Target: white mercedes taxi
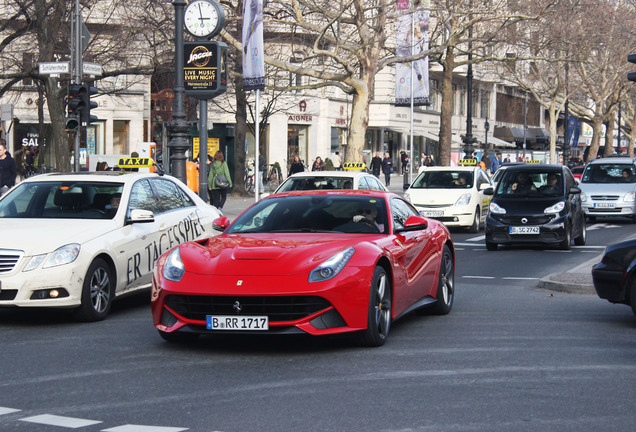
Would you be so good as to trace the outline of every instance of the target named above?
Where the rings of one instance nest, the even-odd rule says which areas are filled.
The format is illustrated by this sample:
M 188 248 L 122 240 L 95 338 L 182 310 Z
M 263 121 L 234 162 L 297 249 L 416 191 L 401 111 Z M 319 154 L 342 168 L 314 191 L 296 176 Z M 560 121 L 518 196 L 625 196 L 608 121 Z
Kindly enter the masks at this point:
M 426 168 L 420 173 L 404 194 L 423 216 L 438 220 L 449 226 L 467 227 L 470 232 L 479 232 L 481 224 L 485 221 L 491 197 L 484 195 L 484 190 L 493 187 L 493 183 L 485 171 L 478 166 L 468 166 L 446 167 L 439 166 Z
M 115 297 L 150 287 L 153 267 L 159 256 L 173 246 L 188 241 L 213 236 L 212 221 L 221 216 L 219 211 L 205 202 L 176 178 L 156 174 L 119 171 L 113 172 L 38 175 L 21 182 L 0 199 L 0 221 L 2 228 L 0 239 L 0 306 L 72 308 L 77 318 L 84 321 L 97 321 L 106 318 Z

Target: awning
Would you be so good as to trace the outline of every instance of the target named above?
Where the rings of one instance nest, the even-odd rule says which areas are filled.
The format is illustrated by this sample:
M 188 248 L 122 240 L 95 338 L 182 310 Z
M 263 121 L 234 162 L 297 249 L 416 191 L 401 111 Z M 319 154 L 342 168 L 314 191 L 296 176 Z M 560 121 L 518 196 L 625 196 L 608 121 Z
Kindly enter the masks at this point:
M 509 142 L 513 141 L 517 141 L 524 142 L 524 130 L 521 128 L 510 127 L 504 126 L 495 126 L 493 133 L 494 138 L 495 137 Z M 526 136 L 526 140 L 530 140 L 534 139 L 534 135 L 528 131 Z
M 491 144 L 496 147 L 502 147 L 515 148 L 517 147 L 515 143 L 506 141 L 495 137 L 489 136 L 488 139 L 488 144 Z M 486 144 L 485 137 L 480 135 L 475 135 L 476 140 L 481 143 Z

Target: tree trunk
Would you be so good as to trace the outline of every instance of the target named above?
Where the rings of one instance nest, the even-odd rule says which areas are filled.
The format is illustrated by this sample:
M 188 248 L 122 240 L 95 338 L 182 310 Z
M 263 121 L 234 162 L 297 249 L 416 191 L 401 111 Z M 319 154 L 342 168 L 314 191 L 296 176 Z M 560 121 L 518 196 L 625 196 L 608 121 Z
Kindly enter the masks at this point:
M 602 120 L 599 116 L 592 118 L 592 122 L 590 125 L 593 130 L 593 135 L 589 150 L 587 159 L 585 162 L 587 163 L 597 158 L 600 142 L 601 133 L 602 125 Z
M 439 140 L 438 157 L 437 164 L 443 166 L 449 166 L 451 158 L 451 145 L 452 127 L 453 105 L 453 90 L 452 86 L 453 76 L 453 70 L 455 66 L 454 59 L 454 51 L 452 46 L 446 49 L 446 56 L 445 60 L 442 64 L 443 72 L 440 90 L 442 99 L 441 106 L 440 127 Z
M 614 131 L 614 126 L 613 115 L 610 115 L 610 119 L 607 124 L 606 128 L 605 143 L 603 154 L 603 157 L 608 157 L 613 155 L 614 151 L 614 139 L 613 135 Z

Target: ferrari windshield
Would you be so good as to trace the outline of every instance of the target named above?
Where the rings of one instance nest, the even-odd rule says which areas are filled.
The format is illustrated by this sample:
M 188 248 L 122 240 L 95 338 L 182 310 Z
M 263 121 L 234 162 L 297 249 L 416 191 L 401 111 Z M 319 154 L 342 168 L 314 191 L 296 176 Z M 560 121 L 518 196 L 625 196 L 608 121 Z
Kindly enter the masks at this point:
M 117 211 L 124 183 L 106 182 L 52 181 L 22 183 L 0 200 L 0 218 L 41 218 L 48 219 L 52 218 L 75 219 L 112 219 Z
M 412 188 L 443 189 L 470 189 L 473 185 L 473 171 L 446 171 L 424 170 L 413 183 Z
M 273 197 L 262 200 L 257 203 L 240 216 L 227 230 L 225 234 L 248 233 L 317 232 L 366 233 L 388 233 L 388 226 L 386 206 L 384 199 L 367 196 L 339 195 L 308 195 Z

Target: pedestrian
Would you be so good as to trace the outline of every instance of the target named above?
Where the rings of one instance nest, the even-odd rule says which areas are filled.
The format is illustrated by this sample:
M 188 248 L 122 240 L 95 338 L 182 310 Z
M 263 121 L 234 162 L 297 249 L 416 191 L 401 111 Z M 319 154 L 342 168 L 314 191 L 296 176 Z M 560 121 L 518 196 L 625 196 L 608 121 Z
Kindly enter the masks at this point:
M 490 171 L 493 175 L 502 164 L 502 157 L 501 152 L 497 151 L 496 156 L 492 161 L 490 165 Z
M 420 163 L 420 167 L 426 166 L 425 164 L 427 155 L 423 152 L 421 154 Z
M 297 154 L 294 158 L 289 170 L 288 176 L 290 176 L 296 173 L 300 172 L 304 172 L 304 166 L 298 155 Z
M 214 157 L 214 161 L 211 166 L 208 181 L 208 186 L 212 193 L 212 205 L 218 209 L 221 211 L 226 201 L 228 189 L 232 187 L 232 183 L 228 166 L 224 159 L 224 155 L 221 151 L 217 151 Z
M 17 167 L 15 161 L 7 150 L 6 146 L 6 142 L 4 139 L 0 139 L 0 196 L 7 192 L 10 188 L 14 186 L 17 174 Z
M 391 175 L 393 162 L 388 152 L 386 152 L 382 161 L 382 170 L 385 176 L 385 183 L 387 187 L 390 185 L 390 177 Z
M 335 171 L 342 171 L 342 161 L 338 151 L 336 151 L 333 157 L 333 164 Z
M 401 167 L 401 171 L 402 175 L 404 175 L 407 169 L 407 167 L 409 159 L 405 151 L 401 151 L 400 155 Z
M 376 178 L 379 178 L 380 173 L 382 169 L 382 159 L 380 156 L 380 152 L 376 152 L 374 157 L 372 158 L 370 166 L 372 173 Z
M 511 161 L 510 153 L 509 155 L 508 153 L 505 159 L 504 157 L 503 163 L 510 163 Z
M 311 171 L 324 171 L 325 169 L 325 165 L 320 156 L 317 156 L 313 164 Z

